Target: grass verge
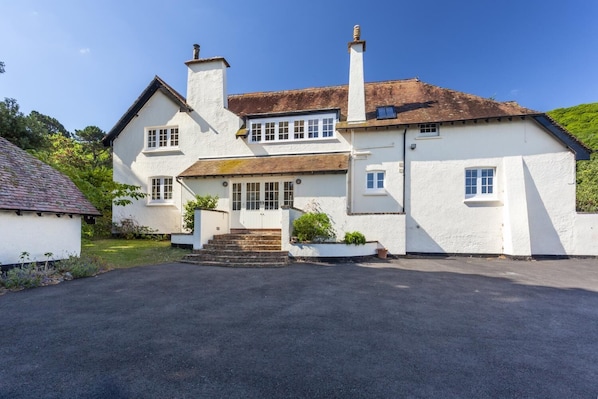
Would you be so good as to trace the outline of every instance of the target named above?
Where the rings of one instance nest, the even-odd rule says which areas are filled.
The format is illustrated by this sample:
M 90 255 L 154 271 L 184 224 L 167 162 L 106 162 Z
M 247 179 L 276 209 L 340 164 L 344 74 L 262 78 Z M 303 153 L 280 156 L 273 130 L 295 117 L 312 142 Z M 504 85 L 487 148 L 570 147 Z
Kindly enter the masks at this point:
M 100 239 L 98 240 L 86 241 L 82 242 L 81 255 L 97 257 L 103 260 L 109 268 L 126 268 L 138 266 L 180 261 L 190 250 L 176 248 L 172 248 L 169 241 L 161 241 L 137 239 L 138 240 L 112 239 Z

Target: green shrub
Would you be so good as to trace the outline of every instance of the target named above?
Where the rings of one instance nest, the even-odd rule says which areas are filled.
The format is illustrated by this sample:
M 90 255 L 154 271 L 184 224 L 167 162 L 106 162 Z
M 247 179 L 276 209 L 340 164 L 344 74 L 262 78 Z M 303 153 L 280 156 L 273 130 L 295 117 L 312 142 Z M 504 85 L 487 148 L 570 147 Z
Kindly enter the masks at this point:
M 0 281 L 3 286 L 9 289 L 22 288 L 29 288 L 38 287 L 42 282 L 45 276 L 45 272 L 37 270 L 35 263 L 13 268 L 4 273 L 0 278 Z
M 214 209 L 217 207 L 219 198 L 218 196 L 214 196 L 208 195 L 204 196 L 196 195 L 194 200 L 188 201 L 184 206 L 183 225 L 185 229 L 194 230 L 194 213 L 195 209 Z
M 160 235 L 156 234 L 158 231 L 147 226 L 143 226 L 138 223 L 135 219 L 131 218 L 126 218 L 121 220 L 117 223 L 113 223 L 113 229 L 116 234 L 121 237 L 128 240 L 130 239 L 143 238 L 160 238 Z
M 366 243 L 366 239 L 364 235 L 361 233 L 357 231 L 353 232 L 346 232 L 344 238 L 344 243 L 349 244 L 362 245 Z
M 99 258 L 91 257 L 82 257 L 70 256 L 68 259 L 62 260 L 56 263 L 57 270 L 61 273 L 69 272 L 75 279 L 78 278 L 88 277 L 96 275 L 99 271 L 105 268 L 105 266 Z
M 293 225 L 294 229 L 293 232 L 293 236 L 296 236 L 298 240 L 303 242 L 310 241 L 322 241 L 336 236 L 332 227 L 331 222 L 327 214 L 323 213 L 307 213 L 294 220 Z

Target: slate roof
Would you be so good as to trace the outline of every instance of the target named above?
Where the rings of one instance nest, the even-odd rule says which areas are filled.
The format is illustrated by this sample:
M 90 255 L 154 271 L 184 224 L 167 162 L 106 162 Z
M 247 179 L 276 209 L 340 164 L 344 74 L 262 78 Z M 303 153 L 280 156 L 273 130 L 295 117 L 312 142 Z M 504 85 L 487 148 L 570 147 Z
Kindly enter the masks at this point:
M 0 136 L 0 210 L 13 210 L 95 216 L 102 216 L 97 210 L 85 197 L 69 178 L 11 143 Z
M 217 159 L 206 159 L 197 161 L 190 167 L 181 173 L 178 177 L 215 177 L 261 175 L 311 174 L 339 174 L 348 172 L 349 162 L 349 153 L 333 153 L 331 154 L 317 154 L 282 156 L 252 157 Z

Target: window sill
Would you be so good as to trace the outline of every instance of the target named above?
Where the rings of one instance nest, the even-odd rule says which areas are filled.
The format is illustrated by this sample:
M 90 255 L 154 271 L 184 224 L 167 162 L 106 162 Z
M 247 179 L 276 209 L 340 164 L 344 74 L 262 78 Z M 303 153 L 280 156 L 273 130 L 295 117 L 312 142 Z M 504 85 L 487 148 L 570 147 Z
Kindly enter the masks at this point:
M 490 197 L 486 198 L 482 197 L 473 197 L 471 198 L 467 198 L 463 201 L 467 205 L 480 205 L 497 206 L 501 206 L 503 205 L 502 201 L 495 197 Z
M 314 138 L 300 139 L 278 140 L 274 140 L 268 141 L 264 140 L 260 141 L 248 141 L 248 144 L 253 145 L 262 145 L 267 144 L 265 145 L 284 144 L 295 144 L 312 143 L 316 143 L 328 141 L 329 142 L 338 141 L 337 137 L 326 137 L 322 138 Z
M 147 149 L 145 149 L 141 152 L 146 155 L 166 155 L 179 154 L 183 154 L 182 149 L 181 151 L 179 147 L 173 147 L 169 148 Z
M 419 136 L 415 137 L 415 140 L 428 140 L 441 139 L 443 138 L 439 135 L 431 136 L 421 135 L 417 135 Z
M 385 190 L 375 190 L 371 191 L 367 191 L 363 193 L 364 196 L 387 196 L 388 194 L 389 193 Z
M 167 207 L 173 207 L 175 206 L 174 202 L 149 202 L 145 205 L 148 206 L 154 207 L 152 206 L 162 207 L 166 206 Z

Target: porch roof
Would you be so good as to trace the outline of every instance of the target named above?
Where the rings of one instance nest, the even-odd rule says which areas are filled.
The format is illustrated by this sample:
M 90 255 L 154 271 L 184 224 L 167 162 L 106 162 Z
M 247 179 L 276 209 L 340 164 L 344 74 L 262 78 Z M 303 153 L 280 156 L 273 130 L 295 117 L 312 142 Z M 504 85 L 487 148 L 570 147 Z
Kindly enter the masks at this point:
M 270 175 L 307 174 L 340 174 L 347 173 L 349 164 L 349 153 L 333 153 L 329 154 L 315 154 L 280 156 L 270 156 L 199 160 L 190 167 L 177 176 L 183 178 L 198 177 L 196 178 L 235 176 Z

